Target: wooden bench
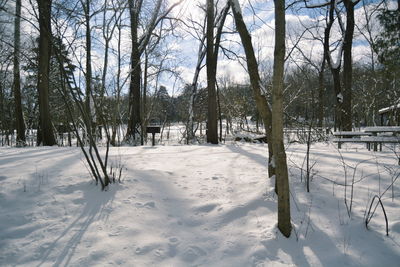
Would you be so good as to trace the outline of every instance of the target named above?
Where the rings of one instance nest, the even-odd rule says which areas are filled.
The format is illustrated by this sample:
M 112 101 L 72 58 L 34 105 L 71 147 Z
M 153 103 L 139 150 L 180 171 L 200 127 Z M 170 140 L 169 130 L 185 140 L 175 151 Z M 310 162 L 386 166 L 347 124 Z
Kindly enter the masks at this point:
M 341 131 L 339 132 L 334 132 L 333 134 L 334 138 L 332 140 L 333 142 L 338 143 L 338 147 L 340 150 L 342 142 L 343 143 L 351 142 L 356 143 L 367 143 L 363 141 L 362 142 L 361 137 L 366 136 L 370 136 L 370 134 L 365 132 L 363 132 L 357 131 L 359 132 L 351 131 Z M 368 144 L 367 147 L 368 149 Z
M 382 151 L 382 143 L 399 143 L 400 130 L 400 126 L 374 126 L 372 127 L 367 127 L 363 130 L 371 135 L 372 136 L 377 138 L 373 139 L 378 141 L 371 142 L 374 144 L 374 151 L 377 151 L 377 146 L 379 142 L 380 147 L 380 151 Z M 392 134 L 389 137 L 388 134 Z
M 377 151 L 377 146 L 379 143 L 380 147 L 380 151 L 382 151 L 382 144 L 385 143 L 389 143 L 393 144 L 400 143 L 400 137 L 398 136 L 381 136 L 371 135 L 371 133 L 367 132 L 357 132 L 347 131 L 343 131 L 341 132 L 336 132 L 332 134 L 335 136 L 332 140 L 333 142 L 338 143 L 338 147 L 340 150 L 342 142 L 343 143 L 365 143 L 369 151 L 371 148 L 371 144 L 375 145 L 374 146 L 374 151 Z
M 388 143 L 395 144 L 400 143 L 400 137 L 396 136 L 366 136 L 361 138 L 361 140 L 367 144 L 367 147 L 369 151 L 372 143 L 373 145 L 374 143 L 374 151 L 377 151 L 377 146 L 379 143 L 380 148 L 380 151 L 382 151 L 382 144 L 384 143 Z

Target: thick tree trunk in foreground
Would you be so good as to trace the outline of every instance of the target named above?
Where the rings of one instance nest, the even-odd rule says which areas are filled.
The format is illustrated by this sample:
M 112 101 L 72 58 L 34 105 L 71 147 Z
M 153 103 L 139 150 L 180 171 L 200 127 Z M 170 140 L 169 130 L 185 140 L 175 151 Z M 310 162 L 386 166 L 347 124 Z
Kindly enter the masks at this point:
M 284 236 L 289 237 L 291 233 L 291 227 L 289 189 L 288 174 L 285 150 L 283 140 L 283 97 L 284 75 L 285 42 L 285 0 L 275 0 L 275 41 L 274 58 L 273 77 L 272 100 L 272 133 L 273 151 L 276 167 L 276 175 L 278 194 L 278 227 Z
M 40 31 L 39 44 L 39 56 L 38 79 L 39 109 L 40 114 L 39 123 L 39 131 L 38 136 L 39 144 L 41 143 L 46 146 L 51 146 L 56 144 L 51 121 L 49 103 L 49 72 L 51 49 L 51 0 L 38 0 L 39 16 L 39 27 Z
M 14 95 L 15 113 L 17 136 L 17 140 L 16 138 L 17 145 L 25 145 L 26 140 L 25 135 L 25 127 L 21 99 L 20 71 L 20 30 L 21 4 L 21 0 L 16 0 L 16 8 L 14 28 L 14 51 L 13 72 L 14 76 L 13 87 Z
M 271 178 L 275 173 L 274 167 L 272 163 L 273 148 L 271 140 L 272 122 L 272 115 L 270 107 L 268 102 L 264 94 L 261 89 L 261 81 L 258 69 L 257 61 L 255 56 L 250 34 L 249 33 L 243 19 L 240 6 L 237 0 L 230 0 L 237 30 L 239 33 L 243 47 L 245 51 L 247 62 L 247 67 L 250 78 L 250 81 L 256 103 L 257 109 L 263 121 L 268 141 L 269 158 L 268 161 L 268 174 Z
M 343 46 L 343 98 L 343 117 L 342 121 L 343 125 L 343 130 L 348 131 L 352 131 L 352 67 L 352 44 L 354 32 L 355 23 L 354 18 L 354 6 L 358 3 L 350 0 L 345 0 L 344 4 L 346 8 L 346 27 Z
M 216 83 L 216 73 L 217 57 L 214 57 L 214 0 L 207 0 L 207 29 L 206 33 L 207 39 L 206 55 L 207 76 L 208 98 L 207 135 L 207 143 L 218 144 L 217 119 L 217 112 L 216 89 L 215 85 Z

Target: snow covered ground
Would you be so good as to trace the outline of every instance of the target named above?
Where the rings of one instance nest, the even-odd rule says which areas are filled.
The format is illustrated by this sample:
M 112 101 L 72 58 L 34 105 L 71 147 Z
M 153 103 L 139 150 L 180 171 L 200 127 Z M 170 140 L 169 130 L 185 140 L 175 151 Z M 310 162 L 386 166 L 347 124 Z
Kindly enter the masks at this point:
M 312 175 L 311 193 L 305 191 L 304 176 L 306 146 L 300 144 L 290 145 L 287 152 L 291 187 L 291 209 L 294 228 L 289 239 L 282 236 L 277 229 L 277 199 L 273 189 L 273 182 L 267 178 L 266 160 L 267 146 L 262 144 L 233 143 L 222 145 L 120 147 L 111 149 L 112 161 L 124 163 L 123 183 L 112 185 L 106 193 L 92 183 L 79 148 L 72 147 L 0 148 L 0 266 L 268 266 L 400 266 L 400 178 L 392 189 L 390 185 L 400 172 L 397 158 L 389 148 L 381 152 L 370 152 L 361 145 L 345 145 L 339 152 L 334 145 L 322 143 L 314 145 L 311 150 Z M 382 198 L 389 220 L 389 237 L 385 235 L 385 222 L 381 208 L 377 208 L 367 230 L 364 224 L 365 213 L 373 195 L 384 193 Z M 351 217 L 347 214 L 344 198 L 345 176 L 349 185 L 355 179 Z M 351 201 L 351 186 L 346 191 L 348 206 Z

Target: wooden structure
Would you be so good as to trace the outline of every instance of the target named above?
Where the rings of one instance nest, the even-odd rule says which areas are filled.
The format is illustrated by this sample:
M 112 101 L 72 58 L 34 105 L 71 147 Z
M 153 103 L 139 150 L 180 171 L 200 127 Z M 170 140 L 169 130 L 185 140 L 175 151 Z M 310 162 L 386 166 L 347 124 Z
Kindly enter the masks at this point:
M 150 126 L 146 127 L 146 133 L 151 133 L 152 135 L 152 146 L 156 145 L 155 144 L 155 135 L 156 133 L 160 133 L 160 131 L 161 127 L 159 126 Z
M 363 136 L 367 136 L 370 134 L 363 132 L 359 132 L 345 131 L 341 131 L 339 132 L 335 132 L 333 133 L 334 137 L 332 140 L 334 142 L 338 143 L 338 147 L 340 150 L 342 142 L 343 143 L 350 142 L 358 143 L 362 142 L 363 144 L 363 141 L 361 141 L 361 137 Z
M 371 136 L 367 138 L 366 137 L 366 141 L 371 141 L 374 145 L 374 151 L 377 151 L 377 146 L 379 142 L 380 147 L 380 151 L 382 151 L 382 143 L 400 143 L 400 136 L 398 136 L 400 133 L 400 127 L 398 126 L 389 126 L 387 127 L 365 127 L 364 131 L 371 134 Z
M 338 143 L 338 148 L 340 149 L 342 143 L 365 143 L 369 151 L 371 148 L 371 144 L 375 145 L 374 146 L 374 151 L 377 151 L 378 143 L 380 146 L 380 151 L 382 151 L 382 143 L 400 144 L 400 126 L 389 126 L 387 127 L 367 127 L 361 132 L 354 132 L 350 131 L 342 132 L 337 132 L 333 133 L 334 137 L 332 141 Z

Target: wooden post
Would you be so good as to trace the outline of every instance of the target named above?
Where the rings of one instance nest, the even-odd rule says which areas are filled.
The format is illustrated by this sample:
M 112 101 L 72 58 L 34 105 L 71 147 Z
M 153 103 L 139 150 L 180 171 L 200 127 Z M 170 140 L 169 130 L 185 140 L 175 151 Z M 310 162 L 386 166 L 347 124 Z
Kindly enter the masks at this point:
M 155 146 L 155 132 L 152 132 L 152 146 Z

